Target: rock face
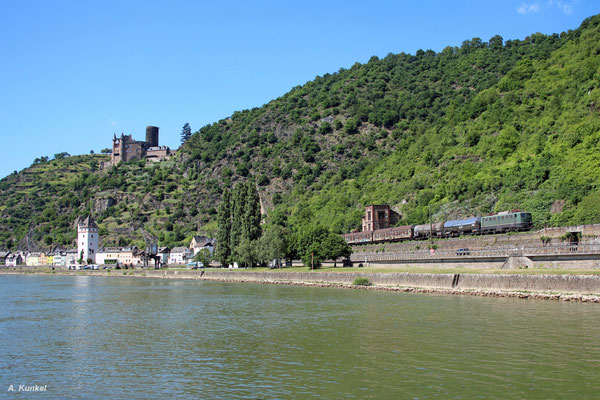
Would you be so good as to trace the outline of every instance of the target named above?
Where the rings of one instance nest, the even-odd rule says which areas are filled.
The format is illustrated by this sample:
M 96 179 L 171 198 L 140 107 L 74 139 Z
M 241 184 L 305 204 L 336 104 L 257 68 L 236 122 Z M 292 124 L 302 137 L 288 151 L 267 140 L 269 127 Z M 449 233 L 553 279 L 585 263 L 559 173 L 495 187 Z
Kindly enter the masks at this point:
M 96 213 L 102 213 L 108 209 L 108 208 L 117 204 L 116 200 L 114 198 L 110 197 L 105 197 L 107 198 L 103 198 L 95 200 L 94 209 Z

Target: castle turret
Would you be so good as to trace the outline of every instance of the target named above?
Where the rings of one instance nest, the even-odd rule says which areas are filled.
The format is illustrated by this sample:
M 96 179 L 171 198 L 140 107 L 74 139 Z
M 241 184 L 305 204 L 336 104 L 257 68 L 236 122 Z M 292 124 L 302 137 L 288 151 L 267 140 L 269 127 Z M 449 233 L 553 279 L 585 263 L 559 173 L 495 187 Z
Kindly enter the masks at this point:
M 151 126 L 147 126 L 146 129 L 146 143 L 147 141 L 149 147 L 155 147 L 159 146 L 159 127 Z
M 99 228 L 91 217 L 87 217 L 84 221 L 79 223 L 77 228 L 78 232 L 78 237 L 77 241 L 78 247 L 78 258 L 82 258 L 85 264 L 89 258 L 94 262 L 95 262 L 98 249 L 99 237 Z

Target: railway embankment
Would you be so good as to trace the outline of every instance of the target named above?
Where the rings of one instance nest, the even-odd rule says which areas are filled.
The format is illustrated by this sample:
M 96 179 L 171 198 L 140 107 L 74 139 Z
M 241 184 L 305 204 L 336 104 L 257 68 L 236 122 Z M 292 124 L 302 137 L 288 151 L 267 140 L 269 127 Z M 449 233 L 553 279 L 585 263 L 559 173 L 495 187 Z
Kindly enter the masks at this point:
M 462 273 L 404 273 L 353 272 L 297 271 L 282 270 L 267 271 L 215 269 L 199 270 L 105 270 L 96 271 L 40 270 L 35 271 L 2 269 L 0 273 L 16 273 L 20 274 L 31 273 L 79 276 L 130 277 L 168 279 L 209 280 L 229 282 L 297 285 L 424 293 L 432 293 L 537 299 L 547 299 L 569 301 L 593 302 L 600 303 L 600 275 L 570 275 L 494 274 Z M 358 277 L 367 278 L 373 286 L 354 286 L 353 281 Z

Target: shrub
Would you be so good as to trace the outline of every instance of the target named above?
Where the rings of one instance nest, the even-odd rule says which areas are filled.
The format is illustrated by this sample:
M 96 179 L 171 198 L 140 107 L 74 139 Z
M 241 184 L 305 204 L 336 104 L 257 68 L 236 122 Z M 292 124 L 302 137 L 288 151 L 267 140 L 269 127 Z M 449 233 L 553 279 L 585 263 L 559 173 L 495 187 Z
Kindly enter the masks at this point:
M 358 277 L 356 278 L 355 278 L 352 284 L 356 286 L 370 286 L 373 284 L 368 280 L 370 279 L 362 277 Z

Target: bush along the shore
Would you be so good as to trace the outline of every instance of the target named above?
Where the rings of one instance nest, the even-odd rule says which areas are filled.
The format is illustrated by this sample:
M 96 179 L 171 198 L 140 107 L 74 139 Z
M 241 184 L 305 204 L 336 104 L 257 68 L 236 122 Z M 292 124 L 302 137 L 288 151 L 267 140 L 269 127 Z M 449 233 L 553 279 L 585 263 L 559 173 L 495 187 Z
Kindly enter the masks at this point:
M 359 277 L 355 278 L 352 284 L 356 286 L 371 286 L 372 284 L 368 278 L 362 277 Z

